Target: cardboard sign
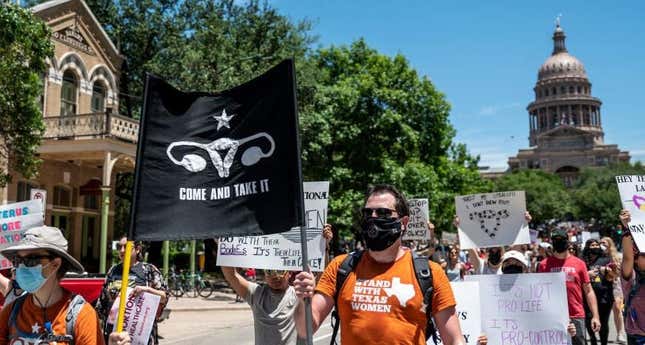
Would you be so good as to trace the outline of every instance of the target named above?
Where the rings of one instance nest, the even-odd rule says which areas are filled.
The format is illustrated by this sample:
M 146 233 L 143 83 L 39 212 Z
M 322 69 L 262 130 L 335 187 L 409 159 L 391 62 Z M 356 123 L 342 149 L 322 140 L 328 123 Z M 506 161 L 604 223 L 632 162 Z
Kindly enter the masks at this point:
M 464 340 L 466 345 L 477 345 L 477 339 L 481 333 L 481 311 L 479 289 L 479 282 L 450 282 L 457 303 L 456 308 L 456 315 L 459 321 Z M 440 337 L 437 344 L 434 343 L 432 336 L 426 343 L 432 345 L 438 345 L 442 343 Z
M 123 330 L 128 332 L 130 336 L 132 345 L 147 345 L 152 329 L 160 302 L 160 296 L 144 292 L 138 296 L 133 296 L 133 288 L 128 288 L 127 295 L 127 300 L 125 308 Z M 113 304 L 106 323 L 115 325 L 113 331 L 116 331 L 116 319 L 117 319 L 120 296 L 117 297 Z
M 0 206 L 0 249 L 6 248 L 17 244 L 22 238 L 25 231 L 33 227 L 42 226 L 44 218 L 42 204 L 40 200 L 31 200 L 29 201 L 19 202 Z M 11 262 L 0 255 L 0 269 L 12 268 Z
M 478 281 L 481 300 L 481 310 L 485 310 L 486 316 L 482 318 L 482 329 L 487 334 L 489 344 L 510 345 L 522 344 L 561 345 L 571 343 L 567 328 L 569 321 L 565 276 L 564 272 L 551 273 L 486 275 L 465 275 L 465 281 Z
M 631 221 L 628 225 L 635 244 L 641 252 L 645 251 L 645 175 L 633 175 L 631 176 L 615 176 L 616 179 L 623 209 L 629 210 L 631 215 Z
M 428 228 L 428 220 L 429 216 L 428 199 L 409 199 L 408 202 L 410 210 L 409 222 L 405 233 L 402 240 L 428 240 L 431 238 L 431 234 Z
M 264 269 L 297 270 L 302 269 L 301 240 L 300 228 L 294 228 L 287 232 L 273 235 L 241 237 L 219 237 L 218 246 L 217 265 L 233 267 L 250 267 Z M 312 271 L 324 271 L 325 240 L 322 236 L 323 228 L 326 222 L 329 187 L 329 181 L 322 182 L 307 182 L 303 184 L 305 201 L 307 232 L 307 242 L 309 265 Z
M 460 196 L 455 197 L 457 214 L 460 220 L 458 231 L 461 249 L 482 248 L 521 244 L 530 244 L 529 230 L 525 218 L 526 204 L 524 191 L 510 191 L 505 192 Z

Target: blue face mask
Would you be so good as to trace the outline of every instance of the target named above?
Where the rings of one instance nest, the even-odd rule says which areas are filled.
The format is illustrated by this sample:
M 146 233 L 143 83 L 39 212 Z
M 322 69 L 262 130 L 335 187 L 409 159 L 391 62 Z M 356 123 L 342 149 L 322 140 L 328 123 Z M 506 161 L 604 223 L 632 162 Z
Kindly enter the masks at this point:
M 33 267 L 28 267 L 21 263 L 17 269 L 16 267 L 16 279 L 20 288 L 30 293 L 33 293 L 39 289 L 46 282 L 47 278 L 43 277 L 42 272 L 43 266 L 40 264 Z

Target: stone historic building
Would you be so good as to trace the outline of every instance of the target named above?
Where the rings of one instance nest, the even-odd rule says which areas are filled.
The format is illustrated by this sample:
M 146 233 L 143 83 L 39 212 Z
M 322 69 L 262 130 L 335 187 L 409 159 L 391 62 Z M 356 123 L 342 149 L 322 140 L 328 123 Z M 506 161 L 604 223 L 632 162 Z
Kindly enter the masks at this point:
M 83 0 L 53 0 L 33 7 L 31 11 L 50 26 L 55 50 L 53 59 L 48 60 L 48 70 L 44 78 L 44 96 L 42 100 L 42 110 L 46 128 L 43 141 L 38 150 L 39 158 L 43 160 L 38 177 L 29 180 L 13 172 L 13 182 L 5 188 L 0 190 L 1 203 L 29 200 L 32 187 L 47 190 L 46 211 L 46 224 L 62 228 L 70 243 L 70 253 L 85 265 L 89 273 L 105 269 L 109 241 L 113 237 L 114 195 L 115 174 L 133 170 L 138 132 L 138 121 L 118 115 L 119 72 L 124 59 Z
M 529 148 L 519 150 L 517 156 L 508 158 L 510 170 L 525 169 L 540 169 L 559 174 L 567 186 L 572 183 L 582 167 L 602 166 L 621 161 L 627 162 L 630 158 L 628 152 L 620 151 L 617 145 L 605 145 L 601 117 L 601 100 L 592 96 L 592 85 L 588 78 L 583 63 L 568 53 L 565 44 L 565 33 L 558 23 L 553 36 L 554 46 L 552 54 L 542 65 L 538 72 L 538 80 L 534 88 L 535 100 L 527 106 L 529 117 Z

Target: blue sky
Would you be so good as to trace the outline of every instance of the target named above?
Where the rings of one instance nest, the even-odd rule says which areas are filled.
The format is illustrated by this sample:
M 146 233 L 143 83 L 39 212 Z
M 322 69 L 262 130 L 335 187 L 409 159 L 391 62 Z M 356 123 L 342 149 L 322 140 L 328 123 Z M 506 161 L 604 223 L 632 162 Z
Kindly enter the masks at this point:
M 645 96 L 645 1 L 460 1 L 275 0 L 272 4 L 294 20 L 306 18 L 314 21 L 313 33 L 319 36 L 317 46 L 346 45 L 363 36 L 369 45 L 390 56 L 401 52 L 421 74 L 427 75 L 446 96 L 452 107 L 450 119 L 457 132 L 456 140 L 467 144 L 471 153 L 481 155 L 481 165 L 505 167 L 508 157 L 516 154 L 518 149 L 528 147 L 528 116 L 525 108 L 532 99 L 538 69 L 551 52 L 555 16 L 562 14 L 561 24 L 567 36 L 568 51 L 584 63 L 592 85 L 592 94 L 603 102 L 601 110 L 606 143 L 619 145 L 620 149 L 631 151 L 632 160 L 645 161 L 645 108 L 641 102 Z

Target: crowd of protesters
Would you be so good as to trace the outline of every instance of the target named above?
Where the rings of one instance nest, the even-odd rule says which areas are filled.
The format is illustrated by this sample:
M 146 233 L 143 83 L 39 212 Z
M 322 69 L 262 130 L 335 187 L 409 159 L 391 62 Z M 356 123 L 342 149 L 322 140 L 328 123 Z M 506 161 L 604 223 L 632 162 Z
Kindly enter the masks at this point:
M 567 298 L 570 322 L 567 329 L 574 345 L 592 344 L 607 345 L 611 321 L 616 329 L 616 344 L 645 345 L 645 255 L 636 248 L 627 227 L 631 216 L 625 209 L 619 214 L 620 226 L 603 236 L 587 233 L 583 244 L 581 226 L 573 224 L 544 228 L 531 244 L 462 250 L 457 241 L 441 244 L 435 240 L 424 243 L 402 241 L 409 219 L 409 210 L 404 196 L 392 186 L 378 185 L 368 191 L 361 213 L 361 240 L 354 245 L 351 253 L 329 258 L 329 244 L 333 236 L 332 225 L 326 224 L 322 234 L 327 243 L 326 267 L 323 273 L 316 275 L 305 271 L 263 270 L 264 283 L 255 282 L 256 270 L 248 269 L 241 274 L 234 267 L 222 267 L 225 278 L 238 296 L 250 305 L 253 313 L 256 344 L 303 344 L 306 333 L 303 299 L 310 297 L 314 332 L 331 312 L 339 325 L 343 344 L 381 343 L 424 344 L 429 336 L 436 336 L 435 325 L 444 344 L 463 345 L 463 337 L 455 313 L 456 302 L 449 283 L 464 280 L 465 275 L 486 274 L 517 274 L 565 271 Z M 7 298 L 0 316 L 0 345 L 19 343 L 56 343 L 129 345 L 129 334 L 112 332 L 113 326 L 107 319 L 121 285 L 122 263 L 110 268 L 98 303 L 93 306 L 60 286 L 60 281 L 67 271 L 84 272 L 83 266 L 67 253 L 67 241 L 58 228 L 43 226 L 29 229 L 19 244 L 0 250 L 0 254 L 12 260 L 15 268 L 9 279 L 0 275 L 0 292 Z M 144 292 L 160 296 L 162 311 L 168 299 L 168 291 L 159 269 L 142 261 L 142 246 L 137 242 L 132 253 L 129 284 L 137 295 Z M 386 304 L 387 298 L 369 294 L 385 283 L 398 285 L 397 298 L 400 303 Z M 156 322 L 148 344 L 158 344 Z M 119 242 L 120 258 L 124 260 L 126 237 Z M 487 334 L 478 336 L 479 345 L 488 345 Z M 404 289 L 416 283 L 422 294 Z M 429 286 L 424 286 L 423 272 L 430 273 Z M 527 225 L 533 220 L 527 211 L 524 216 Z M 357 301 L 354 291 L 365 291 Z M 430 233 L 434 233 L 434 225 L 428 223 Z M 459 227 L 459 219 L 455 216 L 454 226 Z

